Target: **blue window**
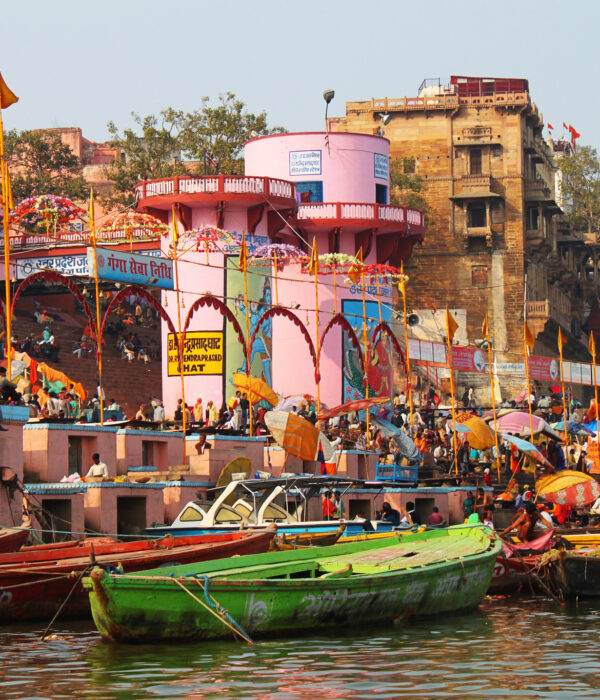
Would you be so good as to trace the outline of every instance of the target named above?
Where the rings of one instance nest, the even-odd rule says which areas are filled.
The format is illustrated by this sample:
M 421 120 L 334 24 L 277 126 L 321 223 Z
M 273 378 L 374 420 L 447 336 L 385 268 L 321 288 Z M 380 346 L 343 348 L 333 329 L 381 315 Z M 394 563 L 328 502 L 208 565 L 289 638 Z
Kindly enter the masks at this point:
M 376 186 L 376 203 L 385 205 L 388 204 L 387 193 L 387 186 L 376 183 L 375 188 Z
M 303 182 L 296 182 L 297 201 L 300 203 L 319 203 L 323 202 L 323 181 L 305 181 Z

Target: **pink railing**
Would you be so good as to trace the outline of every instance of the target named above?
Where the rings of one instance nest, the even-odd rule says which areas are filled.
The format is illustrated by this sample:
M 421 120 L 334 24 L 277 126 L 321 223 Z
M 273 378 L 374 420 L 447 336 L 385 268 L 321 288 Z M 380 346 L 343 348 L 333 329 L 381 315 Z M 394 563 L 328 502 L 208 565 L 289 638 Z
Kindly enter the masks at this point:
M 158 180 L 147 181 L 135 186 L 136 200 L 157 196 L 201 193 L 199 194 L 230 194 L 253 194 L 294 199 L 295 195 L 295 185 L 291 182 L 274 178 L 251 176 L 210 175 L 206 176 L 180 176 Z
M 424 217 L 421 211 L 407 207 L 361 203 L 337 203 L 299 203 L 297 216 L 298 220 L 360 220 L 376 222 L 405 223 L 420 226 L 424 226 Z

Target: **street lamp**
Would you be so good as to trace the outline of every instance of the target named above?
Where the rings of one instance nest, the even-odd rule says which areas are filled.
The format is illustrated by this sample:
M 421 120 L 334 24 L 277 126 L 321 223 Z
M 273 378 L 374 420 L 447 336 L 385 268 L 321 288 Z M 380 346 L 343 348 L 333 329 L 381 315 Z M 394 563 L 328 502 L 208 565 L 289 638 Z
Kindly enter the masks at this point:
M 325 118 L 326 131 L 325 142 L 329 153 L 330 150 L 329 139 L 329 127 L 327 119 L 328 119 L 328 108 L 329 104 L 333 99 L 335 95 L 335 91 L 331 89 L 323 91 L 323 98 L 326 103 Z

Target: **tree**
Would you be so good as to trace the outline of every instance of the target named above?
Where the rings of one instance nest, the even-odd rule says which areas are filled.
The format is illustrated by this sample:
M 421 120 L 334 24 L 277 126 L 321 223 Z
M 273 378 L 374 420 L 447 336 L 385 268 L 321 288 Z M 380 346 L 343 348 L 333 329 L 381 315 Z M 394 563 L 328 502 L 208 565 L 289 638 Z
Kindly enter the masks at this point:
M 390 203 L 397 206 L 405 206 L 421 210 L 425 215 L 426 221 L 430 213 L 430 208 L 426 199 L 422 193 L 425 186 L 424 180 L 415 171 L 415 160 L 411 158 L 400 157 L 395 159 L 390 162 Z
M 558 166 L 562 175 L 560 186 L 560 193 L 565 207 L 575 229 L 581 231 L 593 232 L 597 234 L 600 230 L 600 161 L 596 149 L 589 146 L 580 146 L 572 154 L 561 157 L 558 161 Z
M 127 206 L 133 202 L 135 185 L 144 180 L 176 176 L 186 172 L 185 166 L 181 163 L 181 115 L 170 108 L 161 112 L 159 116 L 151 115 L 142 117 L 132 112 L 132 116 L 139 129 L 139 134 L 133 129 L 126 129 L 121 136 L 114 122 L 108 122 L 108 130 L 112 137 L 110 145 L 117 147 L 120 156 L 105 168 L 105 173 L 114 186 L 113 193 L 107 197 L 109 204 Z
M 69 146 L 63 143 L 60 136 L 50 131 L 37 130 L 19 132 L 11 129 L 5 136 L 5 148 L 10 171 L 13 196 L 15 204 L 28 197 L 44 194 L 62 195 L 77 201 L 85 200 L 89 194 L 89 186 L 84 179 L 82 165 Z
M 159 115 L 133 116 L 138 129 L 126 129 L 121 136 L 114 123 L 110 122 L 108 127 L 112 137 L 110 145 L 117 147 L 121 155 L 118 159 L 106 168 L 106 175 L 115 184 L 111 202 L 129 206 L 133 201 L 133 190 L 137 182 L 188 173 L 208 174 L 215 173 L 239 174 L 243 172 L 243 143 L 254 136 L 285 132 L 281 127 L 269 128 L 265 111 L 257 115 L 247 112 L 244 103 L 229 92 L 219 96 L 219 104 L 213 108 L 208 97 L 202 98 L 202 107 L 189 113 L 171 108 L 162 111 Z
M 196 172 L 209 172 L 235 174 L 243 174 L 243 159 L 242 154 L 244 142 L 253 137 L 286 132 L 282 127 L 269 128 L 267 124 L 267 116 L 264 111 L 257 115 L 247 112 L 244 103 L 231 92 L 219 95 L 219 104 L 215 107 L 210 106 L 208 97 L 202 98 L 202 108 L 182 116 L 182 147 L 186 157 L 198 161 Z

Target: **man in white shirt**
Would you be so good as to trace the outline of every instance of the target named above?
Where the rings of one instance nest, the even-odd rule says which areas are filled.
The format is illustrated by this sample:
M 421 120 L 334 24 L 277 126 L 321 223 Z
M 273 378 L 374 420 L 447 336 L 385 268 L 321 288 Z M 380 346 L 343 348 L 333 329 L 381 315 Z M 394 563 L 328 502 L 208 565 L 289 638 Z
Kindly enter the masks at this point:
M 93 463 L 87 472 L 86 477 L 109 477 L 108 469 L 106 464 L 100 461 L 100 457 L 99 453 L 94 453 L 92 456 Z

